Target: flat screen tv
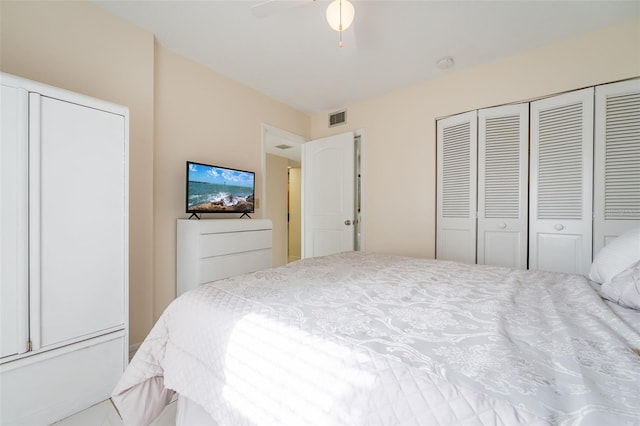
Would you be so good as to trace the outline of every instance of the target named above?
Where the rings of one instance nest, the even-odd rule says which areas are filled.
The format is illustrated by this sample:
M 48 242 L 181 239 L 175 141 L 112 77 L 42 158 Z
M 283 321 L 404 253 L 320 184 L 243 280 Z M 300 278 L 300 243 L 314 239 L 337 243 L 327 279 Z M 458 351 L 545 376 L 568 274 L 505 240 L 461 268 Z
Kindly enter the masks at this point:
M 186 166 L 186 212 L 194 214 L 207 213 L 241 213 L 245 214 L 254 212 L 255 172 L 227 168 L 187 161 Z

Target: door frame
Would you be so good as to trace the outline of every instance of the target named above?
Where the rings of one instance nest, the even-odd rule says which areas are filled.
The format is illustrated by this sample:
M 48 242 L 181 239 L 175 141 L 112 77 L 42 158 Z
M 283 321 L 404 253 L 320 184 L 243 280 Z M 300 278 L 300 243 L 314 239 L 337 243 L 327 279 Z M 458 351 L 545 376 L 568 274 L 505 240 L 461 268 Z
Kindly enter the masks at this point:
M 266 197 L 266 184 L 267 180 L 266 171 L 266 155 L 270 153 L 267 150 L 267 140 L 274 137 L 285 141 L 290 144 L 299 148 L 310 139 L 304 137 L 267 124 L 263 123 L 261 127 L 261 169 L 262 173 L 261 194 L 262 204 L 261 202 L 262 217 L 266 219 L 267 205 L 268 201 Z M 272 154 L 279 156 L 287 158 L 285 155 Z M 301 164 L 301 156 L 297 161 Z
M 260 209 L 260 217 L 265 218 L 269 217 L 269 209 L 270 204 L 267 195 L 267 186 L 268 182 L 267 169 L 267 154 L 269 154 L 292 161 L 301 164 L 301 145 L 309 139 L 304 137 L 281 129 L 267 124 L 263 123 L 261 129 L 261 161 L 262 179 L 260 187 L 256 192 L 256 196 L 260 193 L 258 200 Z M 280 265 L 281 262 L 288 263 L 289 253 L 289 241 L 288 222 L 284 225 L 285 229 L 284 242 L 280 230 L 278 234 L 274 233 L 274 265 Z M 294 149 L 281 150 L 283 152 L 275 152 L 273 147 L 280 144 L 285 144 L 294 147 Z M 278 218 L 274 218 L 274 228 L 280 229 L 282 223 L 279 215 Z M 280 258 L 280 252 L 283 248 L 283 244 L 286 252 L 284 260 Z M 281 190 L 287 191 L 286 187 Z M 296 150 L 298 154 L 296 158 Z
M 266 218 L 266 209 L 268 201 L 266 195 L 266 183 L 267 179 L 266 172 L 266 143 L 268 138 L 273 137 L 277 137 L 281 138 L 289 143 L 302 145 L 310 140 L 307 138 L 268 124 L 263 123 L 261 127 L 261 151 L 262 155 L 261 162 L 262 179 L 261 186 L 261 217 Z M 356 227 L 357 236 L 358 250 L 362 251 L 366 250 L 366 183 L 366 154 L 365 131 L 364 129 L 353 130 L 354 137 L 359 140 L 359 146 L 360 162 L 359 166 L 360 172 L 360 186 L 359 190 L 360 202 L 360 209 L 357 229 Z M 321 137 L 332 136 L 326 135 Z M 341 133 L 337 132 L 333 135 Z M 304 244 L 303 240 L 300 244 Z
M 359 190 L 356 186 L 356 197 L 359 196 L 360 202 L 360 213 L 356 209 L 356 214 L 358 218 L 357 231 L 358 232 L 357 241 L 358 244 L 357 251 L 366 251 L 366 244 L 365 246 L 366 236 L 366 198 L 366 164 L 366 152 L 365 133 L 364 129 L 359 129 L 354 131 L 354 137 L 359 141 L 359 148 L 356 152 L 356 161 L 358 161 L 357 155 L 359 154 L 359 169 L 360 173 Z M 358 165 L 355 169 L 357 174 Z

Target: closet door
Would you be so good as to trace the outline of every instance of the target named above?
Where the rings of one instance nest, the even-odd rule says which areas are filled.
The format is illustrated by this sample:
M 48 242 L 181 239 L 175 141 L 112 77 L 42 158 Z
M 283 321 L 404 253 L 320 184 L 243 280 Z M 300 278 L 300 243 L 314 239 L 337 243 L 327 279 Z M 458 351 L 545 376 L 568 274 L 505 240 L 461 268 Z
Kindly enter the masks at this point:
M 477 112 L 473 111 L 437 121 L 437 216 L 436 255 L 437 259 L 452 260 L 472 264 L 476 263 L 476 206 L 477 184 Z
M 478 216 L 477 263 L 521 269 L 527 269 L 528 165 L 528 148 L 529 110 L 528 104 L 520 104 L 479 110 L 478 115 L 479 136 L 478 155 Z
M 27 352 L 28 332 L 28 167 L 28 96 L 26 90 L 2 85 L 1 90 L 0 123 L 0 231 L 1 237 L 0 253 L 0 358 Z
M 125 301 L 127 224 L 126 179 L 126 125 L 124 116 L 82 105 L 32 93 L 29 100 L 30 124 L 30 252 L 31 330 L 34 350 L 90 337 L 125 327 Z
M 626 231 L 640 226 L 640 80 L 619 82 L 596 87 L 594 166 L 594 231 L 593 249 L 594 257 L 602 247 L 613 239 Z
M 531 103 L 530 209 L 529 268 L 552 271 L 583 274 L 588 273 L 592 257 L 592 198 L 593 154 L 593 88 L 588 88 Z

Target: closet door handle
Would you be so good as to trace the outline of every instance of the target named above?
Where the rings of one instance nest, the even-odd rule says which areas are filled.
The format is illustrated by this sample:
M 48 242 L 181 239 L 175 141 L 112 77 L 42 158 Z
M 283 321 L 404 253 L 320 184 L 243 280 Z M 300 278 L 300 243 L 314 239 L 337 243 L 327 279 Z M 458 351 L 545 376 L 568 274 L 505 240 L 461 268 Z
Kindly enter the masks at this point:
M 554 227 L 555 230 L 560 231 L 564 229 L 564 226 L 561 224 L 556 224 Z
M 505 229 L 507 227 L 506 223 L 501 223 L 496 226 L 500 229 Z

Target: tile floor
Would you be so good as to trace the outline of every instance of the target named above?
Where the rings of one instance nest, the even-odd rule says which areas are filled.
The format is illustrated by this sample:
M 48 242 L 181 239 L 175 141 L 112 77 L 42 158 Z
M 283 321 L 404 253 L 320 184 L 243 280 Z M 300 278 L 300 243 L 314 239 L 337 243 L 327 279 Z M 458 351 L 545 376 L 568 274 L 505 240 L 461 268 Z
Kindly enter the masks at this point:
M 87 409 L 53 424 L 56 426 L 122 426 L 123 422 L 110 400 L 106 400 Z M 177 402 L 174 400 L 152 424 L 152 426 L 175 426 L 175 419 Z

